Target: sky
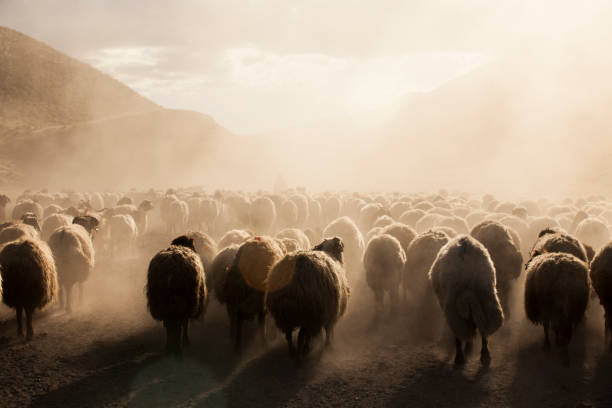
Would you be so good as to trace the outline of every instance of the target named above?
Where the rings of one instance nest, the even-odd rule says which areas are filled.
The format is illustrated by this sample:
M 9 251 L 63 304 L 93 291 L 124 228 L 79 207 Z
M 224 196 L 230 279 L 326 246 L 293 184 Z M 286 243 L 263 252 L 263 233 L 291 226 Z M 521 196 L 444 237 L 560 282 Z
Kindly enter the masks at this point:
M 487 62 L 523 46 L 536 26 L 540 37 L 563 35 L 564 29 L 586 21 L 607 3 L 594 0 L 577 8 L 569 1 L 507 1 L 502 4 L 485 0 L 377 1 L 337 0 L 333 2 L 318 0 L 218 0 L 208 1 L 66 0 L 60 1 L 0 0 L 0 24 L 20 31 L 100 69 L 165 107 L 195 110 L 211 115 L 220 124 L 237 133 L 249 134 L 290 127 L 338 116 L 357 116 L 364 113 L 391 109 L 411 92 L 426 92 Z M 545 30 L 550 21 L 554 21 L 555 31 Z

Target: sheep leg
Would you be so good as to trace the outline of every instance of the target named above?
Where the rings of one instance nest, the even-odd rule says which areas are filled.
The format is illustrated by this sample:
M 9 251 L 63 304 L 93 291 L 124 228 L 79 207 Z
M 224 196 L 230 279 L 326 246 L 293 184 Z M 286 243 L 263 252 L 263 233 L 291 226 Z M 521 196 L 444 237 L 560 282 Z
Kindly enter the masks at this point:
M 71 314 L 72 312 L 71 303 L 71 299 L 72 285 L 68 285 L 65 290 L 65 309 L 68 314 Z
M 230 324 L 230 338 L 234 338 L 235 336 L 235 332 L 236 324 L 235 326 L 236 319 L 235 315 L 232 308 L 231 308 L 229 304 L 226 304 L 226 309 L 228 317 Z
M 17 333 L 18 337 L 23 337 L 22 320 L 22 307 L 18 306 L 17 308 L 16 306 L 16 311 L 17 329 Z
M 374 292 L 375 306 L 376 315 L 378 316 L 382 313 L 384 301 L 384 291 L 380 290 L 378 290 Z
M 258 315 L 258 331 L 260 332 L 262 344 L 265 345 L 267 344 L 266 333 L 266 327 L 265 312 L 261 311 Z
M 235 316 L 236 321 L 235 322 L 235 350 L 239 352 L 241 351 L 241 332 L 243 320 L 241 316 L 237 313 Z
M 78 304 L 82 304 L 83 300 L 83 284 L 84 283 L 80 282 L 78 284 L 78 289 L 79 293 L 78 298 Z
M 166 329 L 167 336 L 166 351 L 171 354 L 178 355 L 181 353 L 180 341 L 181 331 L 181 325 L 174 321 L 167 320 L 163 322 Z
M 473 349 L 473 343 L 471 340 L 467 340 L 469 341 L 466 341 L 463 350 L 464 348 L 464 354 L 468 357 L 471 353 Z
M 186 318 L 182 325 L 182 343 L 184 347 L 190 346 L 190 342 L 188 334 L 189 321 Z
M 292 358 L 296 356 L 296 351 L 293 342 L 292 336 L 292 332 L 291 330 L 287 330 L 286 332 L 285 330 L 285 337 L 288 344 L 289 350 L 289 356 Z
M 400 290 L 396 287 L 397 288 L 392 288 L 389 293 L 390 300 L 391 306 L 391 311 L 394 315 L 398 308 L 398 297 L 399 299 L 398 290 Z
M 325 327 L 326 337 L 325 346 L 327 347 L 331 346 L 331 342 L 333 337 L 333 325 L 330 325 Z
M 465 358 L 463 353 L 462 344 L 460 339 L 456 338 L 455 340 L 456 344 L 456 348 L 455 365 L 461 365 L 465 363 Z
M 307 355 L 308 353 L 308 336 L 304 328 L 300 328 L 298 335 L 298 357 L 303 357 Z
M 490 354 L 488 348 L 488 342 L 486 337 L 481 335 L 482 341 L 481 356 L 480 360 L 483 365 L 489 365 L 491 359 Z
M 26 307 L 25 310 L 26 319 L 27 331 L 26 338 L 28 341 L 32 339 L 34 333 L 32 323 L 33 308 L 29 307 Z
M 612 351 L 612 322 L 609 317 L 608 313 L 605 313 L 604 332 L 605 343 L 608 348 L 611 353 Z
M 549 350 L 550 348 L 549 328 L 549 323 L 547 322 L 543 323 L 545 339 L 544 344 L 544 350 Z

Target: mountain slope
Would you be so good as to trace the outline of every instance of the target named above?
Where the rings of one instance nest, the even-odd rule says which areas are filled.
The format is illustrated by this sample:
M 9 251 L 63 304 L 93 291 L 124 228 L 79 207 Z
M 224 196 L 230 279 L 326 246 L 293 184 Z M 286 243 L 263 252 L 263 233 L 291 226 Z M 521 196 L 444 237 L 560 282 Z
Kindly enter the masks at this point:
M 0 124 L 5 130 L 20 127 L 38 128 L 47 126 L 79 123 L 124 114 L 159 109 L 159 106 L 138 94 L 120 82 L 100 72 L 88 65 L 65 55 L 48 46 L 25 35 L 5 27 L 0 27 Z

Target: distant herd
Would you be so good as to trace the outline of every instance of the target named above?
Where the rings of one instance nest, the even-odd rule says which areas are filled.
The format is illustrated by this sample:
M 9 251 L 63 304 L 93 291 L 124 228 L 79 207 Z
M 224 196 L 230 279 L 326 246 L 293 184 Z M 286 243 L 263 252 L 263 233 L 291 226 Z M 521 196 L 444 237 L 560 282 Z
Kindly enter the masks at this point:
M 455 364 L 465 363 L 465 353 L 478 332 L 482 341 L 480 360 L 485 366 L 491 362 L 487 339 L 511 316 L 516 298 L 523 298 L 526 318 L 544 328 L 544 346 L 550 347 L 552 337 L 566 365 L 570 365 L 569 344 L 588 307 L 604 307 L 606 347 L 612 351 L 612 202 L 598 195 L 555 202 L 546 199 L 501 201 L 489 194 L 479 197 L 465 193 L 442 190 L 432 194 L 329 192 L 312 194 L 300 188 L 276 193 L 191 189 L 173 189 L 109 193 L 64 191 L 56 193 L 26 191 L 14 199 L 0 194 L 0 265 L 3 303 L 16 310 L 18 336 L 24 336 L 22 315 L 25 311 L 27 340 L 33 338 L 32 313 L 58 299 L 59 306 L 69 314 L 76 302 L 71 296 L 75 285 L 83 297 L 83 284 L 94 273 L 95 257 L 119 259 L 135 254 L 146 237 L 157 233 L 169 238 L 148 263 L 146 297 L 151 317 L 164 323 L 167 335 L 166 351 L 178 355 L 189 342 L 189 321 L 203 316 L 212 297 L 227 309 L 232 340 L 238 352 L 244 345 L 244 321 L 257 319 L 260 336 L 266 337 L 266 319 L 271 319 L 286 339 L 291 357 L 303 362 L 312 346 L 312 339 L 325 331 L 325 345 L 333 340 L 334 327 L 350 307 L 351 287 L 362 285 L 370 289 L 374 300 L 374 317 L 395 312 L 402 303 L 425 319 L 444 319 L 456 342 Z

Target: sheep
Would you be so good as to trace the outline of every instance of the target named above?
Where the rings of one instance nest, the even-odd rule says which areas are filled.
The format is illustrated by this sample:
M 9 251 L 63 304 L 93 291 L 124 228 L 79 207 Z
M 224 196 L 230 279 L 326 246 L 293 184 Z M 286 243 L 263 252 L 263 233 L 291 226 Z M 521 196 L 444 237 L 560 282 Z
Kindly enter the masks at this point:
M 8 242 L 16 240 L 20 238 L 31 238 L 38 239 L 39 235 L 38 231 L 33 227 L 29 225 L 25 224 L 16 224 L 10 223 L 0 230 L 0 246 Z
M 463 364 L 465 360 L 462 345 L 463 341 L 470 342 L 478 329 L 482 339 L 481 362 L 485 365 L 490 364 L 490 354 L 488 348 L 487 337 L 494 333 L 502 324 L 504 319 L 504 314 L 497 295 L 495 268 L 486 248 L 474 238 L 465 235 L 461 235 L 449 241 L 440 251 L 429 272 L 429 277 L 448 324 L 454 333 L 456 349 L 455 364 Z
M 40 233 L 41 230 L 37 216 L 33 213 L 29 212 L 27 212 L 22 215 L 21 219 L 22 223 L 32 226 L 36 231 Z
M 536 241 L 530 254 L 530 259 L 526 265 L 527 267 L 533 258 L 544 253 L 559 252 L 571 254 L 575 256 L 584 262 L 588 262 L 588 256 L 584 247 L 576 238 L 558 229 L 543 229 L 540 233 Z
M 62 213 L 64 209 L 60 206 L 55 204 L 48 205 L 50 206 L 45 207 L 43 214 L 43 220 L 52 214 L 58 213 Z
M 372 228 L 383 228 L 393 223 L 395 221 L 388 215 L 382 215 L 376 219 L 372 225 Z
M 309 205 L 308 208 L 308 219 L 306 225 L 312 228 L 320 228 L 321 226 L 323 215 L 323 211 L 320 202 L 313 199 L 309 197 L 308 200 Z
M 283 251 L 283 254 L 287 254 L 293 252 L 295 252 L 301 249 L 300 244 L 295 239 L 289 238 L 275 238 L 277 242 Z
M 362 260 L 364 249 L 364 241 L 361 233 L 353 221 L 348 216 L 343 216 L 333 221 L 327 225 L 323 232 L 323 237 L 332 237 L 337 236 L 341 238 L 344 244 L 344 249 L 345 269 L 348 277 L 357 276 L 361 270 L 362 264 Z
M 279 212 L 279 220 L 282 226 L 287 227 L 294 227 L 298 225 L 299 210 L 297 205 L 294 201 L 290 200 L 285 200 L 281 205 Z
M 441 218 L 436 224 L 436 226 L 443 227 L 448 227 L 453 229 L 459 234 L 469 234 L 469 228 L 467 222 L 463 218 L 456 216 L 447 216 Z
M 43 215 L 43 209 L 41 205 L 31 200 L 27 199 L 17 203 L 13 209 L 12 214 L 12 219 L 16 220 L 20 219 L 25 213 L 30 212 L 35 214 L 38 219 L 42 219 Z
M 321 204 L 323 211 L 324 223 L 330 223 L 335 219 L 339 218 L 342 205 L 340 199 L 334 196 L 329 197 L 321 199 Z
M 202 199 L 200 203 L 200 219 L 207 231 L 207 232 L 212 233 L 212 228 L 216 219 L 219 215 L 219 206 L 216 200 L 210 198 L 206 199 Z
M 270 270 L 265 295 L 265 304 L 276 325 L 285 335 L 291 357 L 304 358 L 309 352 L 311 339 L 317 335 L 324 329 L 326 334 L 326 345 L 330 344 L 337 321 L 346 311 L 350 294 L 350 289 L 343 270 L 343 244 L 340 238 L 335 237 L 325 240 L 309 251 L 299 251 L 285 256 Z M 292 332 L 299 329 L 297 351 L 294 346 Z
M 196 231 L 188 232 L 184 235 L 193 240 L 193 244 L 196 252 L 200 257 L 204 268 L 204 272 L 207 273 L 217 252 L 217 246 L 214 240 L 208 235 L 204 233 Z
M 166 329 L 167 340 L 166 345 L 167 352 L 177 355 L 181 354 L 183 346 L 189 346 L 188 325 L 189 319 L 195 319 L 201 316 L 205 311 L 207 296 L 206 277 L 200 258 L 195 251 L 193 239 L 186 236 L 181 236 L 173 240 L 168 248 L 157 253 L 151 260 L 148 267 L 147 276 L 146 292 L 148 309 L 151 315 L 155 320 L 162 321 Z
M 72 309 L 71 298 L 71 291 L 75 283 L 79 285 L 79 300 L 82 300 L 83 292 L 82 284 L 89 278 L 95 263 L 95 256 L 92 241 L 90 235 L 82 226 L 76 224 L 72 224 L 57 229 L 52 233 L 48 241 L 49 246 L 51 249 L 55 260 L 60 288 L 60 302 L 64 306 L 67 313 L 71 313 Z
M 276 220 L 276 208 L 274 203 L 269 197 L 259 197 L 251 202 L 249 210 L 251 225 L 256 233 L 263 234 L 269 234 Z
M 553 329 L 557 346 L 560 347 L 564 364 L 569 367 L 569 359 L 568 346 L 575 328 L 582 319 L 585 313 L 589 298 L 590 284 L 587 264 L 573 255 L 564 253 L 545 253 L 532 259 L 526 271 L 525 294 L 525 311 L 529 320 L 537 325 L 543 325 L 545 338 L 545 348 L 550 348 L 549 327 Z
M 308 250 L 311 246 L 311 242 L 307 235 L 301 230 L 296 228 L 287 228 L 280 231 L 275 236 L 280 239 L 285 238 L 291 239 L 296 241 L 298 245 L 298 249 L 303 250 Z
M 32 317 L 34 309 L 42 309 L 56 298 L 58 285 L 56 269 L 52 254 L 47 244 L 34 238 L 27 237 L 7 243 L 0 252 L 1 290 L 3 302 L 9 307 L 16 309 L 17 328 L 18 336 L 23 338 L 22 319 L 22 311 L 25 310 L 27 331 L 26 338 L 29 342 L 32 338 L 34 333 L 32 325 Z
M 240 246 L 236 244 L 232 244 L 218 251 L 212 262 L 209 271 L 206 272 L 208 281 L 210 282 L 209 288 L 211 288 L 220 304 L 225 304 L 226 301 L 224 293 L 224 289 L 229 269 L 233 263 L 235 257 Z
M 506 317 L 508 317 L 511 309 L 510 298 L 510 294 L 514 281 L 519 278 L 522 268 L 523 260 L 519 246 L 516 245 L 512 237 L 510 230 L 502 224 L 495 221 L 484 221 L 474 227 L 470 233 L 471 236 L 479 241 L 487 250 L 495 267 L 498 294 Z
M 0 194 L 0 222 L 4 222 L 6 219 L 6 207 L 11 201 L 9 197 L 3 194 Z
M 80 215 L 75 217 L 72 221 L 73 224 L 77 224 L 82 226 L 89 234 L 92 237 L 92 239 L 100 224 L 100 220 L 97 216 L 89 215 Z
M 43 221 L 41 232 L 41 237 L 44 241 L 48 241 L 49 238 L 54 231 L 61 226 L 70 225 L 72 221 L 71 217 L 64 214 L 55 213 L 46 217 Z
M 251 238 L 252 234 L 247 231 L 243 230 L 236 229 L 228 231 L 223 235 L 219 241 L 218 246 L 219 250 L 229 246 L 233 244 L 241 244 L 250 238 Z
M 368 231 L 374 226 L 374 222 L 382 215 L 389 215 L 388 213 L 382 205 L 378 203 L 371 203 L 362 207 L 360 211 L 359 217 L 358 224 L 362 232 Z
M 606 244 L 610 239 L 610 232 L 606 224 L 599 219 L 591 217 L 589 217 L 582 220 L 577 226 L 575 232 L 576 239 L 591 246 L 596 250 L 597 250 Z
M 418 233 L 422 233 L 434 227 L 441 220 L 442 216 L 432 213 L 428 213 L 420 218 L 416 224 L 415 228 Z
M 308 200 L 306 196 L 302 194 L 294 194 L 290 198 L 296 205 L 297 211 L 297 215 L 296 226 L 300 227 L 304 226 L 309 216 L 309 207 Z
M 130 197 L 126 196 L 124 196 L 118 200 L 116 204 L 117 206 L 126 205 L 133 205 L 133 201 Z
M 180 231 L 187 227 L 188 222 L 189 218 L 189 209 L 187 203 L 181 200 L 171 202 L 168 208 L 167 219 L 167 228 L 169 232 L 175 233 Z
M 383 234 L 374 237 L 370 240 L 365 251 L 363 262 L 366 275 L 366 282 L 373 292 L 378 315 L 382 312 L 385 292 L 389 294 L 391 309 L 393 311 L 398 307 L 398 291 L 401 281 L 401 275 L 406 259 L 405 253 L 399 241 L 391 235 Z
M 110 232 L 110 251 L 111 255 L 128 254 L 133 250 L 138 233 L 138 229 L 132 216 L 128 214 L 119 214 L 115 215 L 112 215 L 108 221 Z
M 436 258 L 439 251 L 450 239 L 444 232 L 431 230 L 418 235 L 411 242 L 405 252 L 406 256 L 403 273 L 402 285 L 405 299 L 409 289 L 411 289 L 412 295 L 417 297 L 416 303 L 422 305 L 421 309 L 428 311 L 434 306 L 435 298 L 429 281 L 428 274 L 431 267 Z
M 398 221 L 409 226 L 415 228 L 416 224 L 426 213 L 424 210 L 418 209 L 412 209 L 406 211 L 399 217 Z
M 592 260 L 590 264 L 590 277 L 593 288 L 599 298 L 605 314 L 604 337 L 608 348 L 612 353 L 612 242 L 601 248 Z
M 283 251 L 275 240 L 268 237 L 254 237 L 241 245 L 228 272 L 224 289 L 224 296 L 228 313 L 230 317 L 230 327 L 234 337 L 235 347 L 238 352 L 241 348 L 241 331 L 243 322 L 257 316 L 261 333 L 265 338 L 265 314 L 264 303 L 265 283 L 270 270 L 275 263 L 283 257 Z
M 104 204 L 104 200 L 102 196 L 99 192 L 95 192 L 91 194 L 91 200 L 90 200 L 92 208 L 97 211 L 98 211 L 102 210 L 105 206 Z
M 560 228 L 559 224 L 554 218 L 541 216 L 531 219 L 528 239 L 527 240 L 528 244 L 536 241 L 540 232 L 545 229 L 550 228 Z

